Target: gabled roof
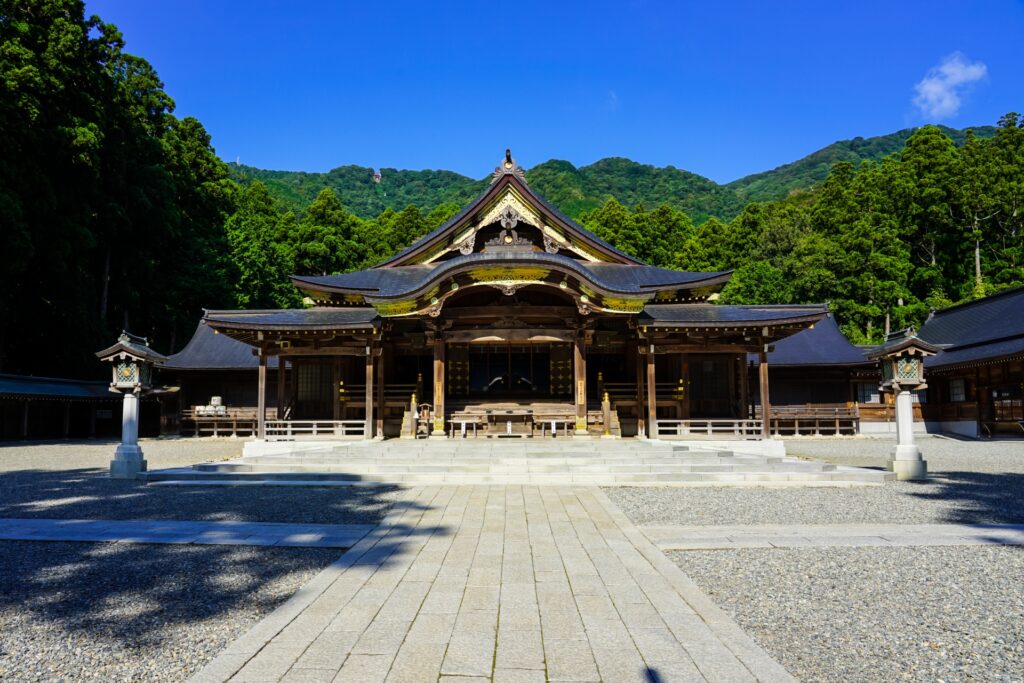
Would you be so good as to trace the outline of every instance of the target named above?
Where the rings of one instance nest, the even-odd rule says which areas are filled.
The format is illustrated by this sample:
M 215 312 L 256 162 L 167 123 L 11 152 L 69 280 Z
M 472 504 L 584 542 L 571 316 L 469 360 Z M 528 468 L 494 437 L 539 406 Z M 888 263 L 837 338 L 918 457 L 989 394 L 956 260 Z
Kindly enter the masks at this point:
M 303 309 L 236 310 L 206 310 L 203 320 L 206 324 L 216 328 L 289 331 L 296 330 L 373 329 L 378 316 L 374 308 L 342 308 L 315 307 Z
M 864 350 L 852 344 L 840 330 L 833 316 L 829 314 L 812 327 L 775 342 L 774 350 L 768 353 L 768 362 L 770 366 L 844 366 L 863 365 L 874 366 L 875 362 L 867 359 Z M 757 360 L 756 354 L 751 359 Z
M 474 221 L 478 215 L 506 192 L 514 190 L 536 208 L 550 224 L 561 229 L 568 236 L 577 238 L 611 262 L 639 265 L 644 265 L 641 261 L 617 249 L 568 217 L 530 188 L 523 178 L 521 169 L 517 166 L 505 169 L 500 166 L 496 171 L 496 178 L 488 188 L 452 218 L 399 253 L 379 264 L 376 268 L 387 268 L 414 264 L 417 257 L 430 252 L 439 245 L 450 241 Z
M 197 327 L 193 336 L 186 346 L 179 352 L 170 356 L 160 369 L 169 370 L 237 370 L 256 369 L 258 365 L 258 358 L 253 352 L 253 347 L 223 334 L 217 334 L 212 327 L 200 322 Z M 278 358 L 271 355 L 268 359 L 268 367 L 276 368 Z
M 378 268 L 331 276 L 292 276 L 293 282 L 302 289 L 339 293 L 353 293 L 372 298 L 393 298 L 410 296 L 443 278 L 491 263 L 503 266 L 523 265 L 553 268 L 567 274 L 579 276 L 593 286 L 611 293 L 624 294 L 643 294 L 657 288 L 679 287 L 685 289 L 723 284 L 728 280 L 731 271 L 709 272 L 687 272 L 658 268 L 653 266 L 612 263 L 595 263 L 577 260 L 564 255 L 541 252 L 511 252 L 507 253 L 472 253 L 431 265 L 411 265 L 395 268 Z
M 983 298 L 935 311 L 920 329 L 918 336 L 929 343 L 949 346 L 925 362 L 929 369 L 1024 354 L 1024 287 L 1017 287 Z

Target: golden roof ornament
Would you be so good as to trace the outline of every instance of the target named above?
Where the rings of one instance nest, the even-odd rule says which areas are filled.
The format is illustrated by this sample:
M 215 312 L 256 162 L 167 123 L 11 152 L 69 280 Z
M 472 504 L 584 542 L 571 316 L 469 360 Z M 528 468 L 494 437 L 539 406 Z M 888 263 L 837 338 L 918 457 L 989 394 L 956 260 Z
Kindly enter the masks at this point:
M 493 176 L 492 183 L 495 182 L 505 175 L 514 175 L 525 181 L 525 175 L 524 171 L 515 161 L 512 157 L 510 149 L 506 147 L 504 160 L 495 169 Z

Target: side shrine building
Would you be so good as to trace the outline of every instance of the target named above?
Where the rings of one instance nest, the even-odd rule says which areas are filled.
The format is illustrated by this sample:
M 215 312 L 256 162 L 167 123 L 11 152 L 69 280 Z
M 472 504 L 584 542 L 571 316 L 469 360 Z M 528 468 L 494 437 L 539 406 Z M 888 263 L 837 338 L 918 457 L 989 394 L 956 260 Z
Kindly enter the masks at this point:
M 554 208 L 527 185 L 522 170 L 507 153 L 486 190 L 443 225 L 376 267 L 343 275 L 291 277 L 314 305 L 306 309 L 206 311 L 200 331 L 177 361 L 181 365 L 220 367 L 202 356 L 224 352 L 208 332 L 243 342 L 255 357 L 258 377 L 255 437 L 265 439 L 300 439 L 308 437 L 518 436 L 564 434 L 604 436 L 719 434 L 727 438 L 756 438 L 769 433 L 769 352 L 775 342 L 814 325 L 827 316 L 827 306 L 731 306 L 712 303 L 731 272 L 685 272 L 650 266 L 608 244 Z M 230 393 L 230 385 L 205 372 L 204 386 L 183 388 L 182 401 L 201 404 L 209 395 Z M 209 406 L 229 416 L 228 406 Z M 752 373 L 748 353 L 757 360 Z

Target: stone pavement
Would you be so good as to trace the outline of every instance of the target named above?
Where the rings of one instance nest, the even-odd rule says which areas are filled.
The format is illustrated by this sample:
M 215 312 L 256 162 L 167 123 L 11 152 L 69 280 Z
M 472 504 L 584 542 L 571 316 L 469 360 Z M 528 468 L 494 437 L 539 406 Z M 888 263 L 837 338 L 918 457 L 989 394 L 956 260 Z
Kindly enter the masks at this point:
M 480 486 L 422 486 L 407 490 L 385 520 L 278 609 L 227 648 L 192 680 L 197 681 L 435 681 L 780 681 L 794 680 L 625 518 L 599 489 L 547 486 Z
M 853 524 L 849 525 L 684 526 L 643 526 L 642 532 L 662 550 L 695 550 L 787 547 L 871 546 L 999 545 L 1024 545 L 1024 525 L 1016 524 L 923 524 L 909 525 L 887 524 Z
M 130 520 L 126 521 L 0 518 L 0 540 L 147 543 L 166 544 L 247 545 L 295 547 L 349 548 L 375 527 L 368 525 L 299 524 L 216 521 L 160 521 Z

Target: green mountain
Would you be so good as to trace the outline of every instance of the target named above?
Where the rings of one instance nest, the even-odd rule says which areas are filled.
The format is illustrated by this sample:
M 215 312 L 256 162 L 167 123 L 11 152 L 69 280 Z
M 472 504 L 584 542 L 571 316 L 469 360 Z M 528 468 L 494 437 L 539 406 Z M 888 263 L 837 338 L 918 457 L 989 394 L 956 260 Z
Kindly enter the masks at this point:
M 915 129 L 909 128 L 885 136 L 838 141 L 799 160 L 762 173 L 750 175 L 723 185 L 682 169 L 641 164 L 625 158 L 607 158 L 579 168 L 567 161 L 551 159 L 526 171 L 527 182 L 561 210 L 573 217 L 602 205 L 611 196 L 631 208 L 642 203 L 650 209 L 665 203 L 684 211 L 698 224 L 712 216 L 730 220 L 750 201 L 778 200 L 797 190 L 807 189 L 826 178 L 832 165 L 840 161 L 860 162 L 880 159 L 901 149 Z M 443 203 L 466 204 L 486 187 L 489 178 L 477 180 L 451 171 L 381 169 L 380 183 L 374 181 L 374 169 L 351 165 L 320 173 L 264 170 L 234 163 L 228 165 L 233 178 L 244 184 L 260 179 L 280 204 L 300 215 L 322 189 L 330 186 L 348 209 L 364 218 L 375 217 L 387 208 L 397 211 L 413 204 L 426 213 Z M 964 140 L 967 131 L 941 127 L 959 146 Z M 973 129 L 979 137 L 992 137 L 996 128 L 984 125 Z
M 887 135 L 865 138 L 861 137 L 835 142 L 801 159 L 765 172 L 749 175 L 728 183 L 724 187 L 734 191 L 745 203 L 751 201 L 768 201 L 782 199 L 793 191 L 806 189 L 824 180 L 835 163 L 846 160 L 856 165 L 867 160 L 877 160 L 901 150 L 916 128 L 908 128 Z M 958 130 L 942 126 L 937 126 L 959 146 L 963 144 L 968 129 Z M 972 128 L 978 137 L 991 138 L 997 129 L 991 125 Z

